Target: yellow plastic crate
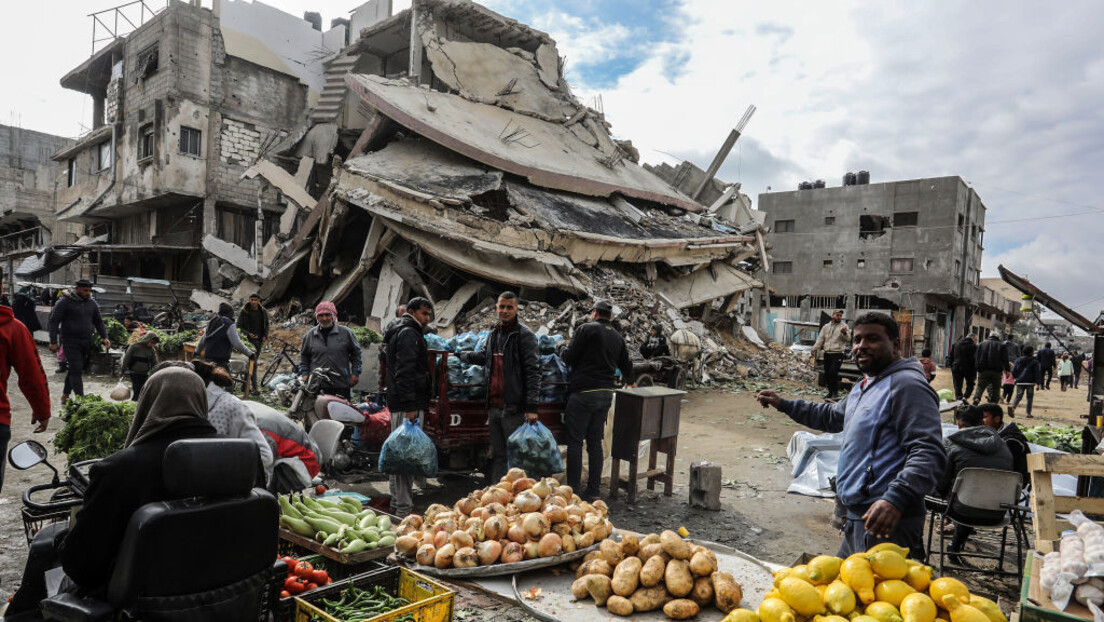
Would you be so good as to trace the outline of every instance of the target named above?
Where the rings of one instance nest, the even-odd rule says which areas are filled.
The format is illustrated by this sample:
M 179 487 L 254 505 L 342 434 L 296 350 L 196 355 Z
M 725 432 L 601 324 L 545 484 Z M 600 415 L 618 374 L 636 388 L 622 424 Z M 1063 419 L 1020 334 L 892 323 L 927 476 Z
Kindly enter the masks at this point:
M 322 598 L 337 598 L 340 592 L 346 588 L 351 581 L 356 588 L 367 589 L 380 585 L 397 596 L 408 600 L 411 604 L 396 610 L 357 622 L 390 622 L 408 616 L 415 622 L 448 622 L 452 621 L 455 592 L 434 580 L 402 567 L 395 567 L 389 570 L 334 583 L 323 590 L 317 590 L 303 597 L 296 597 L 296 622 L 345 622 L 326 613 L 313 603 Z

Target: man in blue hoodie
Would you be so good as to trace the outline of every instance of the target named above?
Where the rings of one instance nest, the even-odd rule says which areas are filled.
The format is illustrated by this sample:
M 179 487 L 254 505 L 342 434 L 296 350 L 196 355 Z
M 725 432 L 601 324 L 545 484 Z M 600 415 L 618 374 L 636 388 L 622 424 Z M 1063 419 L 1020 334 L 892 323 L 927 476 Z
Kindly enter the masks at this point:
M 762 391 L 756 397 L 764 407 L 773 406 L 801 424 L 818 430 L 844 433 L 837 475 L 837 496 L 848 512 L 838 556 L 843 557 L 863 551 L 880 542 L 890 541 L 910 549 L 912 557 L 923 559 L 924 496 L 931 491 L 942 474 L 946 463 L 938 406 L 939 400 L 915 358 L 904 359 L 900 353 L 898 324 L 889 315 L 868 312 L 856 319 L 852 331 L 854 361 L 867 378 L 854 386 L 850 394 L 835 404 L 783 399 L 773 391 Z

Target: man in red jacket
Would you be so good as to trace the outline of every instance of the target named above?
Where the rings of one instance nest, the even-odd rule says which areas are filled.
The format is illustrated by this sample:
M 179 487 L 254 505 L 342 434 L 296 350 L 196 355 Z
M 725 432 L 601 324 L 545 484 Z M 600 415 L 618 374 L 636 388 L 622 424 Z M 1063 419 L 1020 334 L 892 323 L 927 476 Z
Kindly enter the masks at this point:
M 11 408 L 7 394 L 8 378 L 13 367 L 19 376 L 19 386 L 32 408 L 31 422 L 35 433 L 43 432 L 47 429 L 51 408 L 46 376 L 34 341 L 28 329 L 14 317 L 13 308 L 0 305 L 0 486 L 2 488 L 8 442 L 11 437 Z M 3 284 L 3 272 L 0 270 L 0 290 Z

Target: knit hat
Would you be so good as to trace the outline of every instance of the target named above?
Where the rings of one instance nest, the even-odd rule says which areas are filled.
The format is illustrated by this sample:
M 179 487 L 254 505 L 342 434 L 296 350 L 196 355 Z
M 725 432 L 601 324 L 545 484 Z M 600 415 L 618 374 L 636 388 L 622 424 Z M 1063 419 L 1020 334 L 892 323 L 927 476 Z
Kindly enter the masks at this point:
M 219 304 L 218 315 L 232 318 L 234 314 L 234 308 L 227 303 L 223 302 Z
M 315 318 L 317 319 L 320 314 L 328 313 L 335 319 L 338 317 L 334 303 L 328 301 L 324 301 L 317 304 L 314 311 Z

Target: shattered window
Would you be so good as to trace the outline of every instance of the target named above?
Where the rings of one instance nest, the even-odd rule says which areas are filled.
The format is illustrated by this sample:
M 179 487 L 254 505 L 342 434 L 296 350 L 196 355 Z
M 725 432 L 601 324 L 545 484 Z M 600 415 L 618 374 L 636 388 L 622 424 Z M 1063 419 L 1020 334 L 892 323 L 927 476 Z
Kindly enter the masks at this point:
M 156 44 L 138 54 L 136 66 L 136 78 L 139 80 L 146 78 L 157 71 L 159 63 L 159 52 Z
M 834 225 L 835 223 L 835 216 L 826 216 L 824 220 L 824 224 L 827 225 Z
M 911 273 L 913 270 L 913 258 L 891 258 L 890 271 L 892 273 Z
M 76 171 L 76 158 L 69 158 L 67 162 L 67 187 L 72 187 L 75 185 Z
M 825 269 L 831 269 L 833 265 L 833 260 L 824 260 L 822 266 Z
M 773 265 L 773 272 L 776 274 L 788 274 L 792 273 L 792 262 L 788 261 L 776 261 Z
M 882 236 L 889 225 L 887 217 L 870 215 L 862 215 L 860 218 L 860 239 L 872 239 Z
M 99 145 L 97 149 L 97 170 L 100 171 L 105 170 L 111 167 L 111 145 L 110 140 Z
M 778 233 L 794 232 L 794 225 L 795 221 L 791 219 L 789 220 L 779 220 L 775 222 L 775 227 L 774 231 Z
M 918 212 L 898 212 L 894 214 L 893 227 L 918 226 Z
M 866 260 L 864 259 L 858 259 L 856 263 L 856 267 L 860 269 L 862 269 L 866 267 Z

